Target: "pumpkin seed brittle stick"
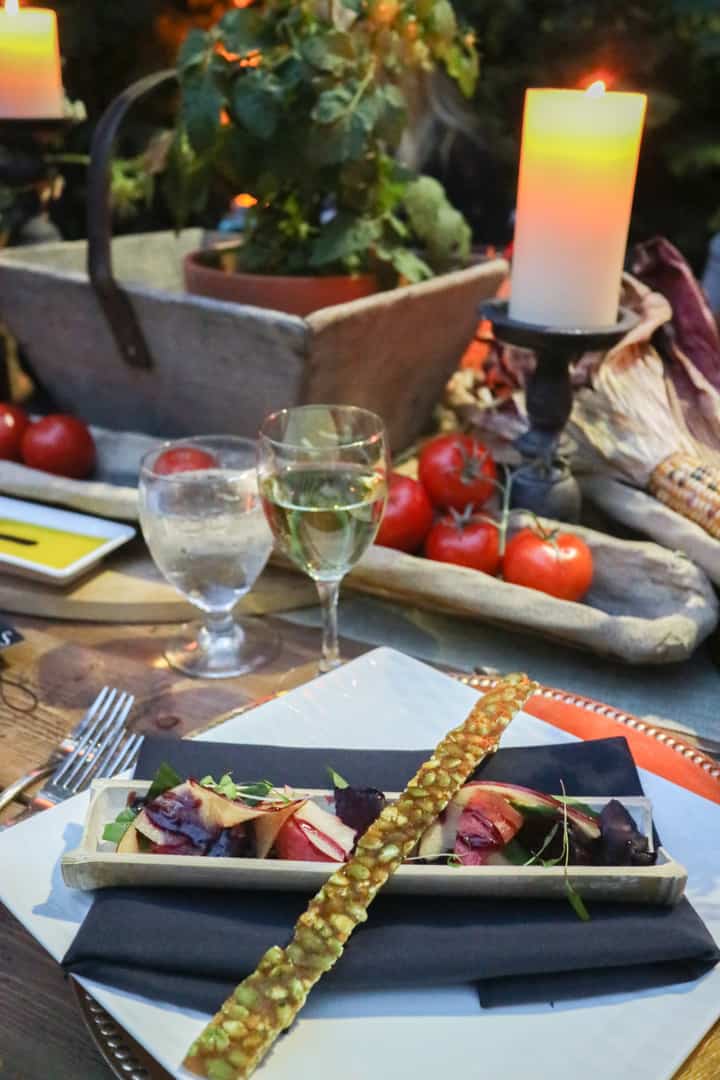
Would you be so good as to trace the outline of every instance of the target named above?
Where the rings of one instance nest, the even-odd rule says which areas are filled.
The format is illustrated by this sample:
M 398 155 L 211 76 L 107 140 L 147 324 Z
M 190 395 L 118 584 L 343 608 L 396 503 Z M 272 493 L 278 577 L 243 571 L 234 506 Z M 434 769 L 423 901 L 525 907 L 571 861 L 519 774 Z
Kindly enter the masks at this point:
M 476 704 L 463 724 L 448 732 L 394 804 L 387 806 L 359 840 L 355 854 L 329 877 L 297 922 L 289 945 L 269 948 L 256 968 L 236 989 L 191 1047 L 184 1063 L 188 1070 L 212 1080 L 244 1080 L 251 1075 L 281 1032 L 291 1025 L 313 985 L 337 962 L 352 931 L 367 918 L 367 908 L 381 888 L 417 844 L 423 832 L 437 818 L 485 756 L 494 751 L 507 724 L 537 688 L 525 675 L 508 675 Z

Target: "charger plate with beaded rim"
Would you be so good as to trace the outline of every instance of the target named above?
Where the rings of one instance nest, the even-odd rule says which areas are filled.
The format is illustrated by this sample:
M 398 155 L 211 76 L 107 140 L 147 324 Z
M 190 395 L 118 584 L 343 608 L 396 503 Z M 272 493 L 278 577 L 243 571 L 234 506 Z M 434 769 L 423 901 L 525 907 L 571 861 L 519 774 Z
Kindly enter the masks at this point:
M 626 737 L 637 765 L 720 805 L 720 764 L 677 735 L 601 702 L 553 688 L 542 687 L 524 707 L 524 711 L 552 725 L 584 739 L 596 739 L 622 735 Z M 76 981 L 71 980 L 83 1018 L 102 1057 L 118 1080 L 172 1080 L 171 1076 L 126 1033 Z M 711 1071 L 699 1073 L 705 1052 L 720 1064 L 720 1036 L 714 1031 L 703 1043 L 703 1056 L 689 1069 L 684 1066 L 676 1076 L 685 1080 L 695 1077 L 716 1075 Z M 454 678 L 482 692 L 492 688 L 497 678 L 449 671 Z M 270 700 L 266 698 L 221 716 L 201 730 L 218 726 L 230 718 Z

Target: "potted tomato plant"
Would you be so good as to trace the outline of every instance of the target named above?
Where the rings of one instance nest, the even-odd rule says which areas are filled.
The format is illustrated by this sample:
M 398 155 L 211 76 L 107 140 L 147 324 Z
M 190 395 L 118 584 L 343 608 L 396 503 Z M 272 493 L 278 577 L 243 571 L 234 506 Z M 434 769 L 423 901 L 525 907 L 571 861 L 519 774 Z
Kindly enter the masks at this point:
M 259 0 L 231 11 L 208 31 L 193 30 L 185 41 L 178 60 L 181 101 L 170 166 L 170 192 L 179 223 L 206 204 L 219 185 L 229 197 L 248 192 L 256 202 L 248 212 L 241 242 L 233 247 L 190 254 L 186 259 L 186 283 L 190 291 L 301 314 L 397 284 L 419 282 L 468 263 L 471 231 L 460 213 L 451 206 L 440 183 L 403 167 L 395 156 L 408 123 L 409 103 L 419 81 L 440 67 L 470 96 L 477 77 L 477 59 L 472 34 L 460 30 L 450 0 Z

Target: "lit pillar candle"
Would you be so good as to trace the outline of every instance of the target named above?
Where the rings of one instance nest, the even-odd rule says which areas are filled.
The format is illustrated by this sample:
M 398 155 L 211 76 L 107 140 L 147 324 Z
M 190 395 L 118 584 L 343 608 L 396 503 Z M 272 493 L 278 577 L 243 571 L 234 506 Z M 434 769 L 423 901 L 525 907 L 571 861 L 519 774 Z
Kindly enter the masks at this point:
M 526 92 L 515 229 L 510 314 L 518 320 L 557 327 L 606 327 L 616 323 L 621 280 L 647 96 L 633 93 L 606 92 L 603 83 L 595 83 L 587 90 L 530 89 Z
M 37 119 L 62 117 L 64 101 L 56 13 L 49 9 L 18 7 L 18 0 L 8 0 L 4 8 L 0 10 L 0 119 Z

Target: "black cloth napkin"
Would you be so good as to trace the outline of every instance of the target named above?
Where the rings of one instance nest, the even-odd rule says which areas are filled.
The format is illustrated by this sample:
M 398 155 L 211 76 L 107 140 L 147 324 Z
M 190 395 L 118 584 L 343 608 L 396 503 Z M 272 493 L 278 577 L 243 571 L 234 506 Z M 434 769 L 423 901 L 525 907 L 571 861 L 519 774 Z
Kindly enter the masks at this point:
M 441 897 L 378 896 L 367 920 L 353 935 L 340 962 L 323 980 L 324 984 L 357 988 L 477 983 L 483 1005 L 555 1000 L 665 985 L 694 979 L 717 963 L 720 953 L 706 928 L 686 899 L 670 908 L 592 903 L 590 922 L 581 922 L 567 903 L 511 900 L 495 901 Z M 298 894 L 200 890 L 120 889 L 100 890 L 63 963 L 67 971 L 156 999 L 212 1013 L 272 944 L 284 944 L 306 900 Z M 136 776 L 149 779 L 164 760 L 184 776 L 219 775 L 228 770 L 239 780 L 269 779 L 278 784 L 325 788 L 328 764 L 353 783 L 400 791 L 428 754 L 424 751 L 375 751 L 287 748 L 191 742 L 146 737 Z M 577 795 L 639 795 L 643 791 L 624 737 L 597 741 L 501 750 L 479 768 L 477 776 L 517 783 L 551 793 L 562 789 Z

